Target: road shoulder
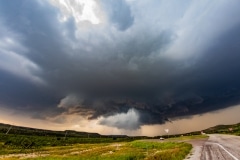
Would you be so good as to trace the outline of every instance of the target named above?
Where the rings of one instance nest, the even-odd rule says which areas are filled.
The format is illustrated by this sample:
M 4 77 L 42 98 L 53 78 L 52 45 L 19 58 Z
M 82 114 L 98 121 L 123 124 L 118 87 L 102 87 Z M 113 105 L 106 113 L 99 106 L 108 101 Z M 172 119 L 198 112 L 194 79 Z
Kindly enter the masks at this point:
M 202 138 L 204 139 L 199 139 L 186 141 L 184 142 L 189 143 L 191 144 L 193 148 L 192 149 L 188 155 L 185 159 L 186 160 L 199 160 L 201 156 L 202 151 L 204 144 L 208 139 L 209 138 Z

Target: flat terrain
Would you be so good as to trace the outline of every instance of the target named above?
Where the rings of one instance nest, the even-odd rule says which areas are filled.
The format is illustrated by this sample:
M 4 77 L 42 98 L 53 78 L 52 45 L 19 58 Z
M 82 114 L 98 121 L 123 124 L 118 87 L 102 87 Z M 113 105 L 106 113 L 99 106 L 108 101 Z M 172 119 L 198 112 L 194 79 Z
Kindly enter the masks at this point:
M 190 144 L 179 142 L 164 142 L 158 143 L 160 142 L 140 141 L 135 141 L 131 142 L 108 143 L 88 144 L 77 144 L 66 146 L 44 147 L 30 151 L 29 149 L 20 151 L 16 150 L 17 153 L 7 154 L 1 154 L 0 159 L 9 160 L 27 159 L 30 160 L 90 160 L 154 160 L 158 159 L 165 160 L 180 160 L 184 159 L 191 149 L 192 148 Z
M 193 148 L 192 153 L 185 159 L 188 160 L 240 160 L 240 136 L 228 135 L 214 134 L 210 134 L 208 139 L 202 139 L 189 141 L 193 146 Z
M 187 160 L 213 160 L 217 159 L 222 160 L 240 160 L 240 136 L 224 135 L 225 134 L 231 134 L 240 135 L 240 123 L 232 125 L 220 125 L 204 130 L 204 132 L 210 135 L 195 135 L 199 132 L 193 132 L 184 135 L 192 135 L 194 136 L 183 136 L 161 140 L 157 139 L 152 139 L 149 137 L 129 137 L 124 135 L 118 136 L 106 136 L 96 133 L 80 132 L 68 130 L 69 131 L 56 131 L 46 130 L 9 125 L 0 123 L 0 159 L 9 160 L 25 159 L 50 160 L 61 159 L 68 160 L 72 160 L 76 159 L 81 160 L 102 160 L 100 159 L 109 160 L 142 160 L 160 159 L 163 160 L 181 160 L 185 158 Z M 212 134 L 210 133 L 222 133 L 220 134 Z M 193 148 L 191 151 L 191 144 Z

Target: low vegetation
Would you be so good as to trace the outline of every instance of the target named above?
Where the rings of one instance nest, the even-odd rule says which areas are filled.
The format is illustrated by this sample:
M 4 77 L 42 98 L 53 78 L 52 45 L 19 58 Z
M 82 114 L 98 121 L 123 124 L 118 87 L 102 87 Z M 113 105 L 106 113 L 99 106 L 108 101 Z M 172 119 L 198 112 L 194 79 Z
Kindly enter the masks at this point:
M 228 125 L 218 125 L 214 127 L 209 128 L 204 130 L 205 133 L 210 134 L 214 133 L 223 134 L 231 134 L 240 136 L 240 123 L 236 124 Z
M 194 139 L 204 139 L 210 137 L 207 135 L 193 135 L 189 136 L 181 136 L 167 139 L 167 141 L 178 141 L 176 142 L 182 141 L 186 141 Z
M 80 132 L 72 131 L 61 131 L 52 131 L 35 129 L 23 127 L 13 127 L 7 135 L 6 133 L 10 126 L 8 125 L 0 124 L 0 159 L 9 160 L 25 159 L 30 160 L 154 160 L 158 159 L 165 160 L 183 160 L 189 153 L 192 147 L 190 144 L 186 143 L 188 140 L 195 139 L 207 138 L 207 135 L 199 135 L 201 132 L 194 132 L 186 134 L 187 136 L 175 135 L 167 136 L 165 140 L 161 140 L 157 136 L 155 140 L 148 137 L 129 137 L 124 135 L 120 136 L 106 136 L 95 133 Z M 221 125 L 204 130 L 205 133 L 224 133 L 240 135 L 240 124 L 236 124 L 234 125 Z M 140 139 L 148 139 L 149 140 L 142 140 Z
M 15 160 L 20 158 L 24 159 L 33 160 L 31 159 L 38 160 L 81 160 L 144 160 L 153 160 L 157 159 L 166 160 L 180 160 L 184 159 L 191 149 L 191 145 L 185 143 L 165 142 L 159 143 L 161 142 L 139 141 L 135 141 L 131 142 L 108 143 L 90 144 L 76 144 L 68 146 L 44 147 L 38 150 L 35 150 L 31 153 L 25 154 L 23 155 L 13 154 L 10 156 L 5 156 L 4 159 L 9 160 Z
M 85 137 L 79 136 L 79 132 L 74 135 L 65 136 L 64 134 L 57 135 L 51 134 L 40 135 L 34 134 L 33 135 L 27 134 L 22 134 L 23 132 L 17 134 L 18 130 L 15 130 L 15 132 L 6 134 L 7 133 L 0 133 L 0 159 L 9 160 L 25 159 L 32 160 L 64 160 L 111 160 L 151 160 L 155 159 L 170 160 L 182 160 L 188 154 L 191 149 L 191 144 L 172 142 L 163 142 L 159 140 L 152 141 L 136 141 L 136 139 L 141 139 L 146 137 L 109 136 L 104 136 L 98 135 L 94 137 Z M 29 131 L 24 129 L 24 133 L 25 132 L 31 133 Z
M 105 138 L 87 138 L 71 137 L 67 137 L 45 136 L 37 136 L 23 135 L 11 134 L 5 135 L 7 134 L 0 133 L 0 155 L 3 154 L 21 153 L 30 152 L 33 150 L 40 150 L 44 148 L 44 147 L 59 146 L 70 146 L 74 144 L 87 144 L 106 143 L 127 142 L 131 141 L 134 139 L 132 138 L 111 138 L 113 137 Z

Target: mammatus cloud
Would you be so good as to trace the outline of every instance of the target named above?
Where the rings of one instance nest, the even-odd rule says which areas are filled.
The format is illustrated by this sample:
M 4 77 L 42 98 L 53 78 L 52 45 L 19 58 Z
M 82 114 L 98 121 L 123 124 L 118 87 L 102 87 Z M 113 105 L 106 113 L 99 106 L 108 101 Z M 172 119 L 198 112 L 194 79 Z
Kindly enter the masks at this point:
M 15 2 L 11 1 L 0 1 L 0 63 L 0 103 L 19 112 L 24 112 L 35 118 L 47 119 L 62 123 L 71 115 L 76 115 L 84 119 L 93 120 L 99 120 L 99 124 L 108 126 L 129 129 L 136 129 L 143 125 L 164 123 L 167 119 L 182 116 L 202 113 L 227 107 L 239 103 L 240 89 L 239 63 L 240 21 L 237 17 L 240 13 L 238 7 L 240 2 L 236 0 L 229 2 L 214 0 L 210 1 L 167 1 L 163 0 L 139 1 L 122 0 L 118 1 L 95 1 L 73 0 L 65 1 L 45 0 L 29 2 L 25 0 Z

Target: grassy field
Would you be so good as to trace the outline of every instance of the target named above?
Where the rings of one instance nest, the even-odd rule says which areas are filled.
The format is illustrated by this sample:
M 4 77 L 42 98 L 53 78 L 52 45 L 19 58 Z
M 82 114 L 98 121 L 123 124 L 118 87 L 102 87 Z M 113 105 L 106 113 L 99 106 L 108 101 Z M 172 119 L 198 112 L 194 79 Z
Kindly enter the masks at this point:
M 112 139 L 114 138 L 81 138 L 73 137 L 63 138 L 48 136 L 43 136 L 15 135 L 11 134 L 7 135 L 3 134 L 0 134 L 0 159 L 9 160 L 27 159 L 28 160 L 96 160 L 153 160 L 157 159 L 166 160 L 183 160 L 187 156 L 190 151 L 192 147 L 190 144 L 186 143 L 188 140 L 206 138 L 208 137 L 205 135 L 183 136 L 180 137 L 166 139 L 162 141 L 158 139 L 137 140 L 122 138 Z
M 204 130 L 205 133 L 210 134 L 214 133 L 223 134 L 231 134 L 235 135 L 240 136 L 240 123 L 236 123 L 238 124 L 224 125 L 219 125 L 212 127 L 209 128 Z
M 138 141 L 134 141 L 132 142 L 106 143 L 92 144 L 76 144 L 68 146 L 44 147 L 40 149 L 35 149 L 31 151 L 30 149 L 26 149 L 26 154 L 15 154 L 1 155 L 0 158 L 7 160 L 27 159 L 30 160 L 34 159 L 35 160 L 144 160 L 152 160 L 156 159 L 167 160 L 180 160 L 184 159 L 191 149 L 192 148 L 190 144 L 183 143 L 169 142 L 160 142 Z
M 175 138 L 171 138 L 161 141 L 159 139 L 152 139 L 149 137 L 138 137 L 116 136 L 103 136 L 95 133 L 91 133 L 68 131 L 67 138 L 65 135 L 66 132 L 56 131 L 51 131 L 30 129 L 22 127 L 14 127 L 9 134 L 5 134 L 9 126 L 2 125 L 2 134 L 0 131 L 0 159 L 9 160 L 27 159 L 28 160 L 153 160 L 157 159 L 166 160 L 183 160 L 191 150 L 192 146 L 184 142 L 191 139 L 202 138 L 206 138 L 206 136 L 186 136 Z M 146 140 L 140 140 L 143 138 L 149 138 Z
M 191 145 L 187 143 L 189 140 L 207 138 L 207 135 L 201 135 L 187 134 L 193 136 L 183 136 L 170 138 L 160 141 L 158 137 L 154 137 L 158 139 L 152 139 L 149 137 L 139 137 L 117 136 L 104 136 L 96 133 L 92 133 L 71 131 L 67 131 L 67 138 L 66 135 L 66 131 L 52 131 L 13 126 L 10 133 L 6 134 L 7 130 L 11 126 L 3 124 L 0 127 L 0 159 L 9 160 L 27 159 L 28 160 L 153 160 L 157 159 L 166 160 L 183 160 L 189 153 L 192 147 Z M 224 125 L 213 127 L 203 131 L 207 133 L 223 133 L 227 132 L 233 134 L 239 134 L 239 123 L 234 125 L 224 126 Z M 140 140 L 144 138 L 148 140 Z
M 170 138 L 166 140 L 169 141 L 178 141 L 176 142 L 182 141 L 186 141 L 196 139 L 202 139 L 210 137 L 207 135 L 193 135 L 191 136 L 182 136 L 174 138 Z

